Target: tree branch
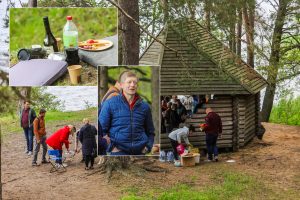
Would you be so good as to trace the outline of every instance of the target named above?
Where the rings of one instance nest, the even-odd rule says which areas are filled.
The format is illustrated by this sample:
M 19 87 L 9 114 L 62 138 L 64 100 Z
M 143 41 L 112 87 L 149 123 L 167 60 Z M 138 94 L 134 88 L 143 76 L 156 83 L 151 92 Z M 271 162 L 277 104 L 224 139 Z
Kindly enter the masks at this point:
M 296 72 L 292 74 L 290 74 L 286 76 L 282 77 L 279 79 L 277 79 L 277 82 L 281 82 L 286 80 L 289 79 L 290 79 L 299 75 L 300 75 L 300 71 Z
M 280 55 L 283 55 L 287 53 L 287 52 L 295 49 L 299 49 L 300 51 L 300 43 L 298 44 L 292 45 L 283 49 L 280 53 L 282 54 Z
M 178 51 L 177 50 L 166 45 L 161 41 L 159 40 L 147 30 L 143 27 L 135 20 L 125 11 L 121 8 L 118 4 L 111 0 L 108 0 L 111 4 L 118 8 L 118 10 L 122 12 L 123 15 L 124 13 L 124 17 L 125 16 L 129 19 L 133 21 L 141 30 L 142 28 L 142 31 L 146 33 L 153 39 L 157 42 L 159 43 L 168 49 L 177 53 L 175 54 L 178 54 Z

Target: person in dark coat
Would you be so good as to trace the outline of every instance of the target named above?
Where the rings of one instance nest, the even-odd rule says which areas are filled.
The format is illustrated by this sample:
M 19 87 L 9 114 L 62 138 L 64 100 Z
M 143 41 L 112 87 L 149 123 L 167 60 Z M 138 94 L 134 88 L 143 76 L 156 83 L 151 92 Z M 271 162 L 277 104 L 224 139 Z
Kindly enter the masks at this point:
M 169 133 L 174 130 L 172 129 L 179 128 L 179 123 L 180 125 L 181 120 L 178 114 L 177 113 L 177 104 L 172 104 L 170 109 L 168 113 L 167 111 L 166 118 L 167 122 L 169 125 L 167 133 Z
M 208 160 L 206 161 L 212 161 L 214 155 L 214 159 L 217 163 L 218 159 L 218 156 L 217 139 L 222 137 L 222 122 L 221 118 L 217 113 L 213 112 L 212 108 L 208 107 L 207 109 L 206 107 L 206 112 L 207 116 L 205 118 L 205 124 L 203 127 L 204 130 L 206 135 L 206 142 L 208 154 Z
M 170 133 L 171 132 L 170 127 L 170 115 L 172 103 L 170 102 L 168 102 L 167 107 L 167 109 L 163 112 L 162 113 L 162 120 L 164 124 L 165 130 L 166 133 Z
M 183 123 L 185 122 L 187 114 L 187 111 L 183 104 L 181 103 L 180 99 L 178 99 L 176 100 L 177 108 L 177 114 L 178 114 L 181 121 Z
M 84 126 L 82 127 L 81 128 L 79 132 L 79 141 L 81 142 L 82 146 L 82 153 L 84 157 L 85 163 L 85 168 L 86 170 L 91 169 L 93 169 L 94 159 L 97 155 L 97 146 L 96 141 L 97 131 L 95 127 L 95 126 L 89 124 L 89 119 L 85 118 L 86 119 L 83 119 Z M 90 166 L 89 168 L 89 164 L 90 162 Z

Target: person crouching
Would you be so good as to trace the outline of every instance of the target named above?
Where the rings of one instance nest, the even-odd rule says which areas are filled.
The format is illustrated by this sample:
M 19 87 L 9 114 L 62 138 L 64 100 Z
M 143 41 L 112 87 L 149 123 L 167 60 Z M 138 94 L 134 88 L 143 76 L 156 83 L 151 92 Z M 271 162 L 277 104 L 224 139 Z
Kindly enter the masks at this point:
M 62 157 L 62 147 L 64 143 L 67 150 L 68 153 L 69 151 L 69 144 L 71 144 L 71 141 L 69 141 L 69 135 L 73 135 L 76 131 L 76 128 L 72 125 L 68 125 L 58 130 L 49 137 L 46 141 L 47 145 L 51 147 L 52 149 L 60 151 L 59 152 L 59 157 Z M 59 159 L 55 162 L 59 165 L 62 165 L 62 161 L 63 160 Z
M 189 141 L 188 136 L 194 131 L 195 131 L 194 127 L 191 125 L 190 124 L 188 128 L 187 125 L 182 126 L 184 127 L 175 130 L 171 132 L 168 136 L 170 140 L 172 147 L 175 160 L 175 166 L 177 166 L 180 161 L 179 160 L 179 156 L 177 151 L 177 147 L 180 143 L 181 145 L 181 138 L 183 138 L 185 142 L 188 146 L 192 146 Z

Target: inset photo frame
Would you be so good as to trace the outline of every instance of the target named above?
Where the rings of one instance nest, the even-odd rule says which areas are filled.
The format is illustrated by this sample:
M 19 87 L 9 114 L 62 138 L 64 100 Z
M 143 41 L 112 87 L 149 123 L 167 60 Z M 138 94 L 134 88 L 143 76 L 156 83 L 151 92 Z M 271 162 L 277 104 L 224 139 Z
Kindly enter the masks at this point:
M 98 155 L 118 156 L 133 155 L 141 155 L 139 156 L 159 154 L 158 150 L 160 129 L 160 98 L 159 80 L 160 66 L 99 66 L 98 73 L 98 90 L 99 94 L 98 99 L 99 104 L 98 111 Z

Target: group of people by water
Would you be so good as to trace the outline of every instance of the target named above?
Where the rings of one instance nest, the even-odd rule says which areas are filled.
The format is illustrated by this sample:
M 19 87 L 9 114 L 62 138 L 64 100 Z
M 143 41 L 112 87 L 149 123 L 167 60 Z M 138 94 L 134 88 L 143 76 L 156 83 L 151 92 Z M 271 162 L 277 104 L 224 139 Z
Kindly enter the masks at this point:
M 85 162 L 85 170 L 93 169 L 94 159 L 97 155 L 97 144 L 96 142 L 97 130 L 95 126 L 91 125 L 88 118 L 84 118 L 82 126 L 77 133 L 74 125 L 66 125 L 59 129 L 49 136 L 46 127 L 45 118 L 47 110 L 43 108 L 40 109 L 37 116 L 34 109 L 30 105 L 30 101 L 24 101 L 23 109 L 21 110 L 20 117 L 20 124 L 23 129 L 26 141 L 26 148 L 25 153 L 29 156 L 33 156 L 32 162 L 32 166 L 38 166 L 41 164 L 46 164 L 50 162 L 48 157 L 46 157 L 48 148 L 55 150 L 58 150 L 59 154 L 58 159 L 55 160 L 55 165 L 59 168 L 65 166 L 63 162 L 63 145 L 68 153 L 71 154 L 70 147 L 71 141 L 69 136 L 73 136 L 76 132 L 76 142 L 74 152 L 74 154 L 80 152 L 79 145 L 78 146 L 79 140 L 82 145 L 81 150 L 82 150 L 83 160 L 81 160 Z M 37 162 L 39 152 L 42 145 L 42 159 L 40 163 Z

